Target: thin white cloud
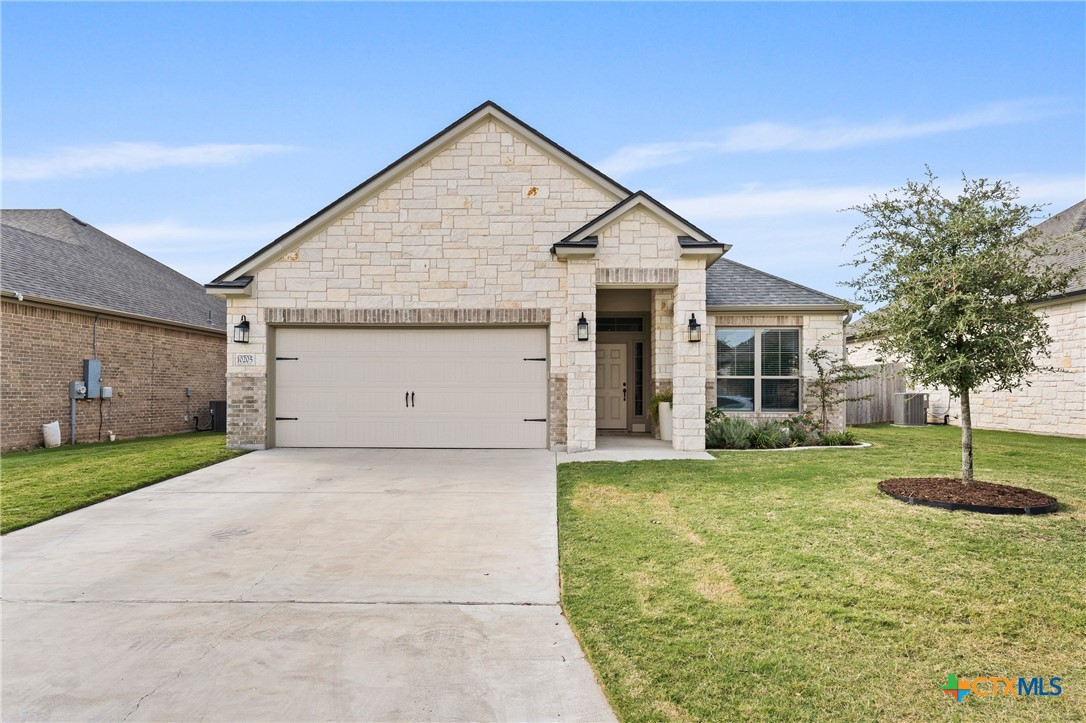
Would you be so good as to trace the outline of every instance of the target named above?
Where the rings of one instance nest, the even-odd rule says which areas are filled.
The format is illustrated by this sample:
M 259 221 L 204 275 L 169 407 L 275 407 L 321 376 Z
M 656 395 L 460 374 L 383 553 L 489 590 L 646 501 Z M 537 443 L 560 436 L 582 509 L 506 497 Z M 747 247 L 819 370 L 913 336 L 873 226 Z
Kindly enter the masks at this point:
M 728 221 L 751 218 L 761 218 L 834 213 L 841 209 L 864 202 L 873 194 L 884 190 L 871 186 L 805 187 L 767 188 L 757 185 L 751 185 L 737 191 L 705 196 L 664 200 L 667 206 L 696 223 L 700 221 Z
M 108 234 L 150 255 L 166 252 L 174 253 L 197 252 L 226 249 L 226 253 L 237 253 L 236 249 L 243 248 L 250 244 L 254 249 L 269 242 L 296 225 L 288 221 L 251 224 L 241 224 L 214 226 L 188 225 L 172 219 L 163 219 L 146 222 L 105 223 L 99 226 Z
M 874 195 L 883 196 L 891 190 L 892 185 L 802 186 L 769 187 L 763 184 L 751 184 L 734 191 L 704 196 L 664 199 L 666 204 L 681 215 L 686 216 L 696 223 L 701 222 L 834 214 L 843 209 L 866 202 Z M 1004 179 L 1019 187 L 1021 201 L 1025 203 L 1051 204 L 1050 212 L 1056 212 L 1083 199 L 1086 195 L 1086 177 L 1073 175 L 1012 175 Z M 939 179 L 944 195 L 952 197 L 961 191 L 957 177 Z
M 606 172 L 612 174 L 629 173 L 661 166 L 680 164 L 706 154 L 784 151 L 825 151 L 859 147 L 993 126 L 1014 124 L 1052 115 L 1051 104 L 1039 101 L 1012 101 L 986 105 L 979 108 L 938 119 L 922 121 L 890 119 L 864 124 L 846 123 L 836 120 L 828 120 L 808 126 L 760 122 L 726 128 L 705 140 L 660 142 L 625 146 L 598 165 Z
M 187 276 L 201 282 L 207 282 L 294 226 L 294 222 L 286 221 L 249 224 L 193 225 L 169 219 L 151 221 L 104 223 L 99 226 L 103 231 Z
M 171 146 L 148 142 L 117 142 L 108 144 L 78 147 L 63 147 L 42 156 L 8 158 L 4 160 L 3 176 L 6 181 L 32 181 L 74 178 L 111 173 L 136 172 L 169 167 L 199 167 L 236 165 L 259 156 L 296 150 L 293 146 L 274 144 L 226 144 L 212 143 L 182 146 Z

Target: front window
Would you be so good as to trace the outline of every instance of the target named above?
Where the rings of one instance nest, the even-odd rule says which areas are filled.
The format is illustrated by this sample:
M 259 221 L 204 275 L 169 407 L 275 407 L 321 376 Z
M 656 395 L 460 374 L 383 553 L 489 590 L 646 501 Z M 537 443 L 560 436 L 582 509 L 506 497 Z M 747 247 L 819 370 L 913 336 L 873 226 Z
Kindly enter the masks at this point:
M 799 329 L 777 328 L 763 328 L 739 329 L 717 329 L 717 406 L 724 411 L 798 412 L 800 407 L 800 348 Z

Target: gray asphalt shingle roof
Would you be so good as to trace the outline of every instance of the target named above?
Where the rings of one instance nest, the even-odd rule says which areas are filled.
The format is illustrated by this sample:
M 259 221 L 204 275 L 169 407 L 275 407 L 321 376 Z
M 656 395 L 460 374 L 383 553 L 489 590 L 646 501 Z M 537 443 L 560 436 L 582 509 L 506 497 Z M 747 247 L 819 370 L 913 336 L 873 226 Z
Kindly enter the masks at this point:
M 207 295 L 202 285 L 59 209 L 44 210 L 0 210 L 0 288 L 6 291 L 94 308 L 224 331 L 226 324 L 225 300 Z
M 1035 226 L 1045 238 L 1058 239 L 1053 253 L 1046 257 L 1060 267 L 1077 271 L 1066 292 L 1070 294 L 1086 290 L 1086 199 Z
M 842 308 L 848 304 L 843 300 L 725 258 L 720 259 L 707 269 L 706 290 L 708 307 L 816 306 Z

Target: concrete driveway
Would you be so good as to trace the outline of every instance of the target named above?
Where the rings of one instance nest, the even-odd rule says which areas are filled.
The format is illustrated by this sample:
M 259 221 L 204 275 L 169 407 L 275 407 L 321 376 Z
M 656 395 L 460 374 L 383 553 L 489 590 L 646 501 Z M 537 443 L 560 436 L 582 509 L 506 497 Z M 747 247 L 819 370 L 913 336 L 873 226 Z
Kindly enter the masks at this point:
M 558 604 L 555 462 L 551 452 L 498 450 L 279 450 L 251 454 L 10 534 L 3 539 L 3 720 L 614 720 Z

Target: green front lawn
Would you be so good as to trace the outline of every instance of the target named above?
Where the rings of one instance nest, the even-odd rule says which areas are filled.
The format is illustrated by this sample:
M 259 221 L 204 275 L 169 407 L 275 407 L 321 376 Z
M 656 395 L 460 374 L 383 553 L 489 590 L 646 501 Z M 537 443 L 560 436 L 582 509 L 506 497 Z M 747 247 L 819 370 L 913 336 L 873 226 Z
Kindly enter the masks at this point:
M 580 463 L 560 466 L 558 476 L 563 606 L 618 715 L 622 720 L 1084 720 L 1086 707 L 1086 441 L 997 432 L 976 432 L 977 479 L 1037 488 L 1064 503 L 1058 514 L 1036 517 L 992 516 L 905 505 L 876 491 L 877 481 L 894 476 L 955 476 L 961 455 L 957 427 L 898 428 L 882 425 L 855 430 L 873 448 L 790 452 L 719 452 L 717 462 Z M 959 705 L 939 691 L 950 672 L 964 679 L 985 676 L 1063 678 L 1060 697 L 968 697 Z
M 7 453 L 0 460 L 0 529 L 6 533 L 106 499 L 234 457 L 245 452 L 225 449 L 225 434 L 192 433 L 108 443 L 67 446 L 54 449 Z

